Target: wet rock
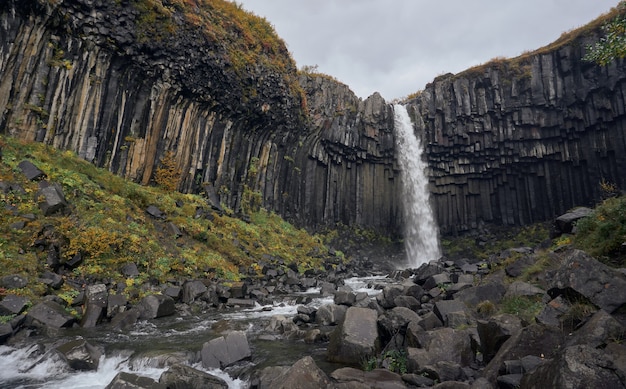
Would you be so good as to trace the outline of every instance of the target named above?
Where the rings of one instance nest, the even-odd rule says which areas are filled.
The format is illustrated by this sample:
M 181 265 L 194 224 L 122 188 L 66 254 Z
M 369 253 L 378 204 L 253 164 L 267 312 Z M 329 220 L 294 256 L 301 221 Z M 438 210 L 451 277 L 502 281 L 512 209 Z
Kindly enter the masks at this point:
M 552 360 L 538 367 L 533 371 L 527 374 L 522 378 L 520 387 L 527 389 L 542 389 L 548 386 L 555 389 L 578 388 L 613 388 L 617 389 L 626 387 L 620 378 L 615 372 L 610 354 L 587 345 L 577 345 L 565 348 L 562 352 L 557 353 Z
M 336 305 L 340 305 L 351 306 L 356 302 L 356 295 L 351 291 L 342 290 L 338 290 L 334 295 L 334 302 Z
M 419 285 L 423 285 L 428 278 L 443 272 L 444 270 L 443 266 L 438 263 L 428 263 L 420 266 L 415 272 L 413 282 Z
M 102 353 L 100 350 L 83 339 L 77 339 L 63 344 L 56 347 L 56 350 L 66 363 L 74 370 L 91 371 L 95 371 L 97 370 Z
M 34 306 L 28 311 L 27 318 L 38 321 L 45 326 L 53 328 L 70 327 L 76 320 L 73 316 L 66 311 L 60 304 L 52 301 L 42 301 Z
M 579 250 L 573 250 L 566 254 L 566 258 L 554 276 L 548 292 L 552 297 L 565 293 L 574 292 L 583 296 L 598 307 L 611 314 L 626 303 L 626 278 L 624 274 L 601 263 L 584 252 Z
M 136 308 L 132 308 L 130 309 L 119 313 L 115 315 L 111 321 L 111 329 L 118 331 L 125 331 L 133 327 L 139 319 L 141 315 L 140 309 Z
M 119 294 L 109 294 L 107 298 L 106 309 L 106 317 L 110 318 L 114 317 L 117 313 L 125 311 L 127 306 L 128 300 L 125 295 Z
M 164 385 L 170 389 L 203 389 L 207 388 L 212 389 L 228 389 L 228 383 L 222 379 L 213 375 L 193 368 L 189 366 L 178 364 L 176 364 L 171 366 L 168 370 L 162 373 L 159 379 L 159 383 Z
M 179 300 L 182 294 L 182 288 L 178 286 L 169 286 L 164 289 L 163 294 L 164 294 L 170 297 L 175 300 Z
M 430 311 L 420 316 L 421 317 L 417 320 L 417 324 L 425 330 L 431 330 L 440 327 L 444 325 L 443 323 L 435 313 Z
M 378 334 L 377 321 L 378 315 L 376 311 L 368 308 L 350 307 L 347 311 L 344 320 L 340 326 L 332 332 L 328 348 L 328 352 L 327 356 L 330 361 L 341 363 L 351 366 L 358 366 L 369 356 L 377 354 L 380 347 Z
M 203 344 L 201 354 L 202 364 L 204 368 L 222 368 L 230 365 L 236 362 L 251 357 L 251 352 L 245 332 L 241 331 L 232 331 L 225 336 L 219 337 Z
M 315 362 L 310 356 L 306 356 L 298 361 L 290 367 L 286 366 L 274 366 L 265 368 L 255 374 L 253 381 L 253 385 L 259 389 L 285 389 L 298 388 L 307 389 L 332 388 L 333 386 L 327 375 L 317 366 Z
M 252 308 L 256 306 L 256 301 L 251 299 L 233 298 L 229 298 L 225 304 L 229 307 L 239 307 Z
M 150 295 L 143 298 L 139 303 L 140 317 L 142 319 L 152 319 L 171 315 L 175 313 L 175 302 L 171 297 L 163 295 Z
M 2 344 L 8 340 L 13 334 L 13 327 L 8 323 L 4 323 L 0 324 L 0 344 Z
M 150 378 L 129 373 L 125 372 L 119 372 L 113 379 L 104 389 L 167 389 L 166 385 L 161 384 Z

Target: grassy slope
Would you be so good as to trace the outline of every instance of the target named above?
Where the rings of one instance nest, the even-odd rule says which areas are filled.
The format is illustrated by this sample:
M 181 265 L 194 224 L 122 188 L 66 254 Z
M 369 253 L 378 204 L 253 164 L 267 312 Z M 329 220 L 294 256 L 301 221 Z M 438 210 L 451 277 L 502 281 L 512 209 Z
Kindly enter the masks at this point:
M 47 250 L 36 247 L 32 244 L 46 234 L 48 242 L 56 242 L 60 247 L 61 261 L 67 261 L 79 252 L 86 258 L 80 266 L 66 273 L 65 277 L 79 284 L 98 281 L 126 283 L 129 295 L 145 293 L 149 284 L 185 278 L 207 278 L 237 280 L 241 277 L 239 269 L 259 273 L 265 264 L 278 263 L 282 266 L 295 265 L 301 270 L 321 268 L 327 259 L 340 260 L 344 258 L 340 252 L 334 256 L 330 256 L 320 237 L 310 235 L 304 230 L 297 229 L 274 214 L 261 209 L 251 214 L 251 222 L 247 223 L 237 218 L 213 212 L 201 196 L 171 192 L 155 187 L 144 187 L 124 180 L 77 157 L 72 153 L 59 151 L 38 143 L 22 143 L 12 138 L 0 138 L 3 157 L 0 163 L 0 182 L 15 184 L 24 189 L 0 193 L 2 204 L 0 211 L 0 276 L 19 274 L 29 277 L 29 285 L 18 293 L 34 297 L 47 293 L 45 285 L 37 279 L 46 269 Z M 27 158 L 47 174 L 47 180 L 61 184 L 71 211 L 65 215 L 43 216 L 37 202 L 38 183 L 28 181 L 16 165 Z M 141 275 L 128 279 L 120 273 L 121 266 L 131 261 L 138 266 Z M 155 205 L 168 216 L 166 220 L 153 219 L 144 211 L 148 205 Z M 168 221 L 173 223 L 184 233 L 177 239 L 167 228 Z M 13 228 L 11 224 L 26 221 L 25 228 Z M 202 209 L 207 217 L 195 217 L 197 209 Z M 36 217 L 30 221 L 23 216 L 32 214 Z M 54 233 L 43 233 L 49 229 Z

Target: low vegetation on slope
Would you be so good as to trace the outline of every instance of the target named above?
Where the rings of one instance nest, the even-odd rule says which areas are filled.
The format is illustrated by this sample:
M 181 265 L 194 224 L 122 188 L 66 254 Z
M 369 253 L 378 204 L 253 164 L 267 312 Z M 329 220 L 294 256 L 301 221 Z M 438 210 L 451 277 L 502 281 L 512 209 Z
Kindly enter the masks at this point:
M 201 196 L 168 191 L 161 187 L 145 187 L 125 180 L 76 157 L 73 153 L 55 150 L 40 143 L 23 143 L 12 138 L 0 137 L 2 156 L 0 163 L 0 197 L 2 204 L 0 211 L 0 277 L 17 274 L 28 278 L 29 283 L 20 293 L 33 297 L 47 292 L 47 285 L 38 278 L 45 272 L 52 270 L 51 257 L 57 256 L 62 276 L 79 284 L 98 282 L 127 284 L 126 293 L 135 297 L 145 293 L 149 286 L 169 281 L 190 278 L 237 280 L 244 276 L 260 275 L 264 265 L 291 267 L 303 272 L 309 269 L 321 269 L 325 263 L 339 263 L 344 259 L 341 251 L 330 254 L 322 239 L 296 228 L 273 213 L 260 209 L 250 214 L 247 221 L 234 217 L 228 209 L 223 212 L 214 211 Z M 46 217 L 39 206 L 41 181 L 28 181 L 18 165 L 25 160 L 30 161 L 46 174 L 45 181 L 60 184 L 68 204 L 65 211 Z M 137 265 L 140 274 L 133 276 L 122 275 L 121 268 L 130 263 Z M 165 218 L 154 218 L 145 210 L 152 205 L 163 213 Z M 78 259 L 80 264 L 71 266 Z

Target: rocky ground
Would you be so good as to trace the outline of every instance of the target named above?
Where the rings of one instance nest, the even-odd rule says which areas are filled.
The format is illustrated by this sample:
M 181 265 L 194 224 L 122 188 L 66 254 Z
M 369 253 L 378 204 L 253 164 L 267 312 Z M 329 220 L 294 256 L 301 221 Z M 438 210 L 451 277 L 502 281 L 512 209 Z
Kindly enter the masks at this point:
M 140 320 L 153 320 L 170 315 L 184 315 L 200 309 L 226 309 L 270 302 L 283 294 L 318 287 L 321 295 L 334 295 L 333 303 L 316 308 L 302 305 L 294 317 L 274 316 L 265 330 L 266 336 L 294 339 L 327 347 L 327 360 L 346 366 L 326 374 L 309 355 L 289 366 L 273 366 L 245 373 L 252 388 L 391 388 L 420 387 L 445 388 L 556 388 L 621 388 L 626 386 L 626 347 L 622 344 L 625 334 L 622 306 L 626 303 L 626 277 L 623 270 L 610 268 L 581 251 L 565 247 L 555 249 L 520 247 L 507 250 L 484 261 L 443 258 L 415 269 L 391 272 L 387 283 L 373 286 L 383 291 L 374 297 L 351 289 L 342 282 L 348 277 L 379 272 L 369 259 L 354 260 L 349 266 L 331 265 L 327 271 L 300 274 L 293 269 L 266 267 L 262 278 L 251 278 L 227 287 L 208 280 L 188 280 L 180 284 L 161 284 L 161 293 L 147 296 L 132 305 L 102 284 L 86 285 L 74 305 L 84 310 L 79 323 L 59 298 L 46 299 L 27 310 L 28 301 L 10 291 L 22 285 L 19 275 L 0 280 L 6 291 L 0 305 L 1 314 L 17 314 L 13 320 L 0 326 L 0 340 L 18 346 L 34 333 L 56 333 L 52 329 L 75 326 L 92 327 L 108 322 L 112 330 L 129 330 Z M 159 382 L 128 373 L 120 373 L 106 388 L 189 388 L 228 387 L 224 381 L 189 366 L 200 361 L 205 368 L 225 368 L 253 356 L 245 330 L 225 330 L 221 336 L 203 344 L 202 351 L 184 361 L 178 360 L 162 375 Z M 73 369 L 97 369 L 100 348 L 81 339 L 54 346 Z

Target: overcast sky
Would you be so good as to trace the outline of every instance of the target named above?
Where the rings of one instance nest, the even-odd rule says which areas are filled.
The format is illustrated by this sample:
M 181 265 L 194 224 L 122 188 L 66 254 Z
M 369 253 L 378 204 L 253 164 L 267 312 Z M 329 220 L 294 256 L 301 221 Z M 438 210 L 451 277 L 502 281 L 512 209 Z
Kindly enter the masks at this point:
M 498 57 L 513 57 L 548 44 L 557 39 L 562 33 L 584 25 L 618 4 L 618 0 L 372 0 L 236 0 L 247 10 L 267 19 L 286 43 L 298 67 L 318 65 L 318 72 L 329 74 L 347 85 L 360 97 L 365 98 L 378 90 L 387 101 L 421 90 L 437 76 L 448 72 L 455 73 Z

